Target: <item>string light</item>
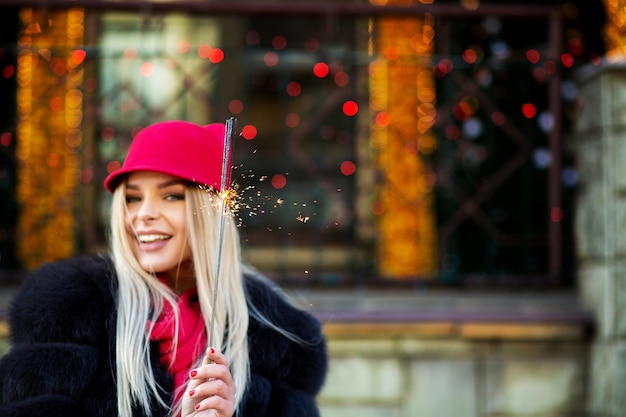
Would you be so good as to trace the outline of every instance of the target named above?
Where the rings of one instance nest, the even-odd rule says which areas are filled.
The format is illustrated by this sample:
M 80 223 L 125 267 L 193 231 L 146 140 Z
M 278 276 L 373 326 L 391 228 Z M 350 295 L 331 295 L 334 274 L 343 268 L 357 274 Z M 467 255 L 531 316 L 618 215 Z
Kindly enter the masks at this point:
M 18 255 L 22 264 L 28 268 L 33 268 L 44 262 L 70 257 L 75 252 L 75 231 L 74 194 L 80 178 L 79 149 L 82 143 L 83 95 L 81 89 L 83 78 L 83 70 L 81 65 L 87 54 L 79 47 L 83 44 L 84 28 L 84 10 L 75 8 L 66 10 L 38 12 L 25 7 L 19 14 L 22 29 L 18 36 L 17 78 L 18 82 L 17 99 L 16 154 L 20 162 L 18 172 L 17 198 L 20 205 L 20 215 L 18 223 Z
M 371 129 L 371 148 L 375 155 L 375 165 L 381 174 L 382 180 L 377 190 L 377 198 L 370 211 L 378 218 L 378 244 L 377 255 L 380 274 L 385 277 L 401 279 L 432 276 L 436 270 L 437 260 L 437 243 L 433 192 L 435 179 L 424 158 L 435 150 L 436 142 L 431 128 L 435 120 L 435 88 L 432 59 L 434 40 L 434 21 L 432 15 L 409 17 L 385 17 L 376 22 L 376 38 L 371 40 L 376 58 L 370 65 L 370 109 L 375 115 Z M 386 4 L 407 2 L 390 2 Z

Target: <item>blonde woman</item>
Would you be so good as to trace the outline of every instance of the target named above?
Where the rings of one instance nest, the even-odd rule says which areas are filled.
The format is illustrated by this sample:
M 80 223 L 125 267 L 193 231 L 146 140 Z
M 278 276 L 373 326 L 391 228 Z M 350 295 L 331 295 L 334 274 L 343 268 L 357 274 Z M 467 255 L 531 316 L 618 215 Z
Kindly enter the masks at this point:
M 144 128 L 134 139 L 122 168 L 108 176 L 104 186 L 112 194 L 111 255 L 90 255 L 43 265 L 24 282 L 10 309 L 12 350 L 0 360 L 0 416 L 197 417 L 314 417 L 319 415 L 315 397 L 323 385 L 327 369 L 327 353 L 318 320 L 292 305 L 276 286 L 241 264 L 238 233 L 233 217 L 223 214 L 220 193 L 225 126 L 221 123 L 202 126 L 183 121 L 166 121 Z M 217 295 L 214 300 L 216 253 L 222 252 Z M 218 235 L 223 243 L 218 252 Z

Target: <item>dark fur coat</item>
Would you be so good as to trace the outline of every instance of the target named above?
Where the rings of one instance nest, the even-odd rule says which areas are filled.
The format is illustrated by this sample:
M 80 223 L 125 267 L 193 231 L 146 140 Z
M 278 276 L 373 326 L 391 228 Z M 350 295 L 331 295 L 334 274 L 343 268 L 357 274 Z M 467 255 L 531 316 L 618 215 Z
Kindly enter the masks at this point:
M 13 301 L 10 312 L 12 350 L 0 360 L 0 417 L 87 417 L 117 417 L 115 377 L 115 319 L 116 278 L 109 256 L 85 256 L 42 266 L 26 280 Z M 319 415 L 315 397 L 323 385 L 327 369 L 327 354 L 319 322 L 309 314 L 291 306 L 263 280 L 246 275 L 246 290 L 249 302 L 255 305 L 273 322 L 314 344 L 300 346 L 251 318 L 248 336 L 250 353 L 251 379 L 237 417 L 315 417 Z M 173 388 L 172 378 L 158 363 L 156 346 L 152 346 L 152 362 L 156 380 L 159 386 Z M 153 417 L 165 417 L 169 413 L 155 400 L 153 404 Z M 139 410 L 132 417 L 145 416 Z

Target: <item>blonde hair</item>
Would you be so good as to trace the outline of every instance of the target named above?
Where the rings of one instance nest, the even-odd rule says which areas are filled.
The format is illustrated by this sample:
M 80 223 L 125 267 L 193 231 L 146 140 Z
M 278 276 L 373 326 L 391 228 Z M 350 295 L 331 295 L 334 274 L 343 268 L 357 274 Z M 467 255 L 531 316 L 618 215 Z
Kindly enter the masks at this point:
M 249 367 L 247 334 L 249 318 L 242 273 L 239 238 L 234 216 L 223 216 L 219 197 L 216 193 L 197 187 L 187 187 L 185 192 L 188 242 L 190 246 L 199 300 L 206 331 L 213 346 L 224 353 L 228 359 L 234 382 L 237 388 L 235 402 L 236 409 L 241 402 L 249 377 Z M 169 302 L 178 318 L 176 295 L 153 275 L 142 269 L 132 251 L 126 230 L 127 213 L 125 199 L 125 182 L 114 191 L 111 216 L 111 239 L 112 253 L 118 280 L 118 303 L 116 337 L 118 413 L 120 417 L 130 416 L 134 407 L 139 406 L 147 416 L 151 415 L 151 399 L 156 398 L 163 406 L 168 407 L 163 399 L 164 389 L 156 385 L 150 359 L 150 323 L 154 323 L 161 313 L 164 303 Z M 213 292 L 216 283 L 215 270 L 219 223 L 221 216 L 225 218 L 224 225 L 219 278 L 216 302 L 213 307 Z M 172 415 L 179 415 L 181 408 L 181 403 L 173 405 Z M 214 328 L 210 329 L 212 308 L 215 312 Z M 200 365 L 203 354 L 196 361 L 196 366 Z

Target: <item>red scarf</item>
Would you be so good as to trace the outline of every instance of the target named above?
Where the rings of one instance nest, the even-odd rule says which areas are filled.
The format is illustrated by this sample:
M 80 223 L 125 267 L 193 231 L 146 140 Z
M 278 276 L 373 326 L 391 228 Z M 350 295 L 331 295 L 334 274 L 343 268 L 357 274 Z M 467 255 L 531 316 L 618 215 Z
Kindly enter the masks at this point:
M 166 302 L 159 318 L 156 322 L 150 336 L 150 340 L 159 343 L 160 364 L 165 367 L 174 378 L 176 393 L 182 394 L 183 390 L 177 390 L 187 382 L 189 372 L 193 364 L 206 348 L 207 338 L 196 290 L 194 287 L 182 294 L 177 303 L 179 311 L 179 328 L 176 354 L 174 358 L 174 343 L 175 317 L 171 305 Z

